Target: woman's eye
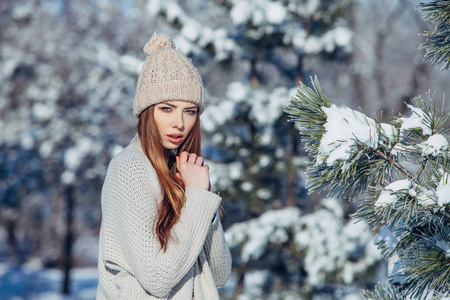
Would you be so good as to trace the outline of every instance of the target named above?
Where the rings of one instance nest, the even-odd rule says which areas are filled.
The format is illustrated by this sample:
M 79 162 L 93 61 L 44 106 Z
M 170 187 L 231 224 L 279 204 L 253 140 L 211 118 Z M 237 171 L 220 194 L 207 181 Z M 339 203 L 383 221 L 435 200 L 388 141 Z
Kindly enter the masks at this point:
M 187 110 L 186 112 L 189 114 L 193 114 L 193 115 L 197 114 L 197 110 Z
M 161 107 L 161 110 L 168 112 L 172 111 L 171 110 L 171 108 L 169 107 Z

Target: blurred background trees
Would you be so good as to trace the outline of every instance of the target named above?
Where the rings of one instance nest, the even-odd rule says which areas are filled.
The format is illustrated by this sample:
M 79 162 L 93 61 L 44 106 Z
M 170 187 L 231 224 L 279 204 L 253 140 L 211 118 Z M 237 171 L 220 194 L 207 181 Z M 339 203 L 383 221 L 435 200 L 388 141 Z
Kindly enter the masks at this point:
M 417 34 L 432 29 L 431 25 L 423 22 L 414 1 L 362 0 L 321 1 L 305 0 L 266 1 L 202 0 L 169 1 L 155 0 L 81 0 L 76 2 L 63 0 L 7 0 L 0 3 L 0 189 L 0 262 L 2 266 L 0 292 L 4 286 L 5 295 L 29 296 L 34 286 L 14 285 L 10 275 L 14 268 L 30 270 L 96 266 L 100 190 L 108 163 L 134 136 L 136 121 L 130 112 L 137 78 L 144 58 L 142 47 L 154 31 L 165 32 L 172 36 L 178 48 L 192 58 L 204 80 L 208 103 L 202 116 L 204 156 L 210 161 L 212 185 L 224 199 L 225 216 L 223 220 L 225 227 L 260 220 L 264 213 L 286 207 L 300 210 L 300 222 L 309 215 L 319 217 L 319 211 L 327 208 L 318 195 L 307 196 L 304 184 L 304 170 L 308 162 L 300 144 L 298 134 L 283 112 L 299 81 L 317 73 L 324 88 L 338 103 L 361 107 L 367 112 L 383 110 L 387 115 L 402 108 L 404 102 L 429 89 L 444 93 L 448 90 L 446 77 L 423 59 L 423 53 L 416 49 L 424 39 Z M 269 284 L 256 271 L 277 274 L 299 289 L 292 294 L 302 298 L 335 297 L 340 290 L 336 286 L 350 286 L 354 281 L 343 280 L 339 268 L 326 271 L 314 282 L 310 274 L 319 274 L 305 262 L 308 251 L 326 247 L 327 238 L 316 237 L 322 244 L 311 244 L 310 248 L 297 248 L 292 237 L 299 232 L 308 232 L 322 225 L 310 226 L 294 223 L 280 228 L 290 239 L 268 240 L 262 254 L 249 257 L 245 262 L 240 258 L 248 237 L 234 243 L 235 274 L 224 294 L 236 298 L 249 293 L 261 297 L 289 288 L 285 285 Z M 346 204 L 339 204 L 343 212 L 334 214 L 339 234 L 346 227 L 348 213 L 354 209 Z M 341 259 L 355 262 L 366 257 L 370 248 L 357 246 L 352 255 L 341 254 Z M 371 267 L 366 270 L 367 282 L 383 275 L 382 267 Z M 297 266 L 295 271 L 283 270 L 283 265 Z M 361 236 L 354 239 L 356 245 L 368 237 Z M 12 285 L 18 292 L 5 291 Z

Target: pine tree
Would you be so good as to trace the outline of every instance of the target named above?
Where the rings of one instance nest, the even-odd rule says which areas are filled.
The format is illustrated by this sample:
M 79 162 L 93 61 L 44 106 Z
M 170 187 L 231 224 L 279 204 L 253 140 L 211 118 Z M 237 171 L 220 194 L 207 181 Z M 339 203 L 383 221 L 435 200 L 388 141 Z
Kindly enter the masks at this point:
M 306 72 L 304 65 L 310 58 L 320 56 L 331 60 L 344 57 L 351 51 L 352 32 L 341 19 L 354 0 L 331 1 L 327 0 L 250 1 L 223 0 L 204 4 L 209 11 L 216 13 L 195 18 L 191 16 L 194 12 L 189 11 L 175 1 L 150 1 L 151 11 L 178 30 L 174 34 L 174 41 L 181 50 L 199 61 L 199 69 L 202 70 L 202 62 L 208 62 L 207 68 L 221 76 L 219 80 L 210 75 L 205 83 L 212 95 L 208 95 L 209 103 L 202 117 L 202 123 L 205 134 L 204 145 L 204 154 L 215 162 L 211 169 L 220 171 L 220 180 L 212 180 L 213 187 L 231 203 L 226 209 L 235 221 L 242 221 L 250 216 L 255 217 L 273 206 L 310 205 L 307 201 L 299 203 L 306 195 L 304 188 L 299 183 L 301 170 L 306 159 L 299 159 L 300 154 L 299 140 L 293 127 L 287 123 L 283 111 L 291 95 L 295 93 L 294 83 L 299 81 Z M 208 25 L 212 22 L 208 18 L 222 19 L 224 25 L 217 29 Z M 198 34 L 192 34 L 192 28 L 198 28 Z M 217 68 L 228 70 L 219 74 Z M 213 72 L 206 70 L 202 73 L 208 75 Z M 214 95 L 225 94 L 225 97 L 214 97 Z M 216 91 L 222 88 L 224 93 Z
M 435 64 L 437 67 L 441 66 L 441 70 L 444 71 L 450 67 L 450 1 L 436 1 L 436 0 L 429 3 L 422 3 L 417 7 L 423 14 L 423 19 L 431 22 L 435 25 L 435 29 L 431 32 L 426 32 L 423 34 L 428 40 L 419 47 L 426 50 L 425 59 L 430 59 L 431 63 Z
M 299 130 L 307 151 L 315 162 L 307 169 L 309 193 L 327 189 L 330 195 L 340 196 L 359 203 L 359 209 L 352 217 L 366 220 L 374 229 L 383 228 L 375 241 L 384 256 L 390 260 L 392 268 L 388 282 L 378 284 L 374 292 L 366 291 L 363 296 L 367 299 L 442 299 L 450 296 L 450 155 L 446 128 L 450 115 L 436 112 L 436 93 L 427 92 L 424 98 L 417 96 L 408 106 L 412 116 L 392 116 L 389 124 L 383 123 L 381 114 L 370 118 L 361 111 L 338 107 L 331 103 L 320 87 L 319 80 L 314 78 L 311 89 L 302 83 L 286 111 Z M 449 31 L 450 1 L 433 1 L 428 4 L 421 4 L 419 9 L 427 14 L 425 18 L 436 23 L 436 30 L 428 34 L 428 41 L 421 46 L 428 50 L 425 58 L 438 65 L 443 64 L 442 70 L 449 66 L 448 37 L 440 39 L 441 34 Z
M 65 263 L 68 250 L 62 247 L 64 236 L 70 233 L 69 227 L 74 227 L 71 239 L 74 243 L 89 241 L 96 244 L 94 234 L 98 227 L 100 190 L 109 160 L 130 140 L 130 133 L 125 132 L 135 126 L 130 107 L 135 87 L 135 77 L 128 74 L 132 66 L 116 48 L 126 47 L 126 36 L 132 36 L 133 28 L 118 25 L 126 23 L 124 13 L 114 4 L 105 7 L 102 14 L 94 14 L 92 3 L 80 3 L 75 6 L 67 1 L 61 12 L 51 9 L 43 2 L 18 1 L 1 7 L 4 16 L 0 32 L 1 45 L 0 58 L 0 78 L 3 83 L 0 93 L 0 222 L 7 229 L 11 251 L 7 250 L 10 260 L 21 264 L 35 258 L 37 262 L 50 267 L 62 267 Z M 73 212 L 73 224 L 64 216 Z M 79 22 L 81 14 L 86 17 L 87 22 Z M 94 24 L 98 30 L 86 30 Z M 113 37 L 107 32 L 114 32 Z

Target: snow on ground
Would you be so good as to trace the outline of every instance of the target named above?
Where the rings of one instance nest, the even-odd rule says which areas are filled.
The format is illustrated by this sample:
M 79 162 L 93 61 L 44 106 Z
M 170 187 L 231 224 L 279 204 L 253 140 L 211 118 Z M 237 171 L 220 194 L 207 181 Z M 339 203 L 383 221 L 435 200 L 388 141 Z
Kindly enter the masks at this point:
M 72 293 L 68 297 L 61 293 L 63 278 L 63 271 L 54 269 L 36 269 L 14 266 L 7 263 L 0 263 L 0 298 L 3 300 L 20 300 L 24 299 L 43 300 L 94 300 L 96 295 L 97 285 L 98 281 L 97 268 L 79 268 L 73 269 L 71 273 L 72 279 L 70 288 Z
M 95 300 L 98 281 L 98 277 L 97 268 L 93 267 L 89 268 L 74 268 L 71 273 L 72 278 L 70 287 L 71 291 L 71 295 L 64 295 L 61 293 L 63 278 L 63 271 L 54 269 L 39 269 L 27 267 L 18 267 L 5 262 L 0 262 L 0 299 L 3 300 L 67 300 Z M 222 299 L 232 299 L 235 287 L 236 288 L 237 279 L 233 274 L 225 286 L 219 290 Z

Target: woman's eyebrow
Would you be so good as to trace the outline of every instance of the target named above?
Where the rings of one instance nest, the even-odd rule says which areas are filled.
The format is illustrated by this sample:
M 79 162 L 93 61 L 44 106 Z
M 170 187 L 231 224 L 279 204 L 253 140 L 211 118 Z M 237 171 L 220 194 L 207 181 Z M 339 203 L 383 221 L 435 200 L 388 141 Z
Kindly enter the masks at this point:
M 166 102 L 164 102 L 160 104 L 165 105 L 175 108 L 177 107 L 177 106 L 173 104 Z
M 178 106 L 174 104 L 168 102 L 164 102 L 160 104 L 165 105 L 172 107 L 173 108 L 177 108 Z M 183 109 L 196 109 L 199 107 L 195 105 L 192 106 L 186 107 Z

